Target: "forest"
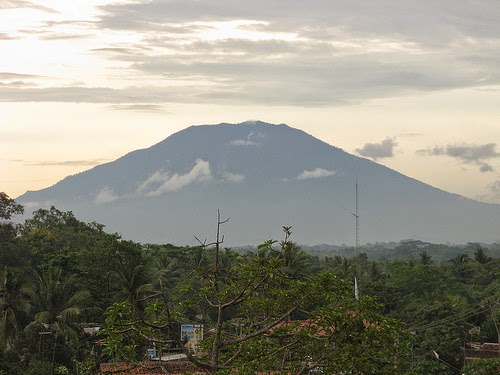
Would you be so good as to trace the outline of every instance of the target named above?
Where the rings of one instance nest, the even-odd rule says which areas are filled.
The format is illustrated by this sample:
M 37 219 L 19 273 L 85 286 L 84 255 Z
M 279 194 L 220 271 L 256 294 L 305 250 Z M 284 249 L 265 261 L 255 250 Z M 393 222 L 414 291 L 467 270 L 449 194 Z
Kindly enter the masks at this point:
M 72 212 L 61 211 L 54 207 L 37 210 L 20 225 L 11 221 L 25 209 L 4 193 L 0 194 L 0 374 L 77 374 L 119 373 L 121 363 L 137 368 L 148 365 L 153 349 L 156 357 L 183 352 L 190 366 L 185 373 L 228 374 L 376 374 L 455 375 L 498 374 L 500 370 L 498 351 L 481 356 L 481 344 L 499 343 L 500 281 L 500 244 L 469 243 L 465 245 L 433 244 L 411 240 L 390 244 L 365 245 L 356 250 L 352 247 L 300 246 L 293 241 L 293 228 L 284 226 L 282 239 L 271 239 L 256 247 L 224 248 L 224 217 L 219 212 L 214 224 L 214 233 L 196 233 L 200 246 L 177 246 L 170 244 L 144 244 L 122 239 L 119 234 L 106 232 L 103 224 L 80 221 Z M 195 347 L 188 347 L 181 331 L 183 325 L 201 326 L 204 334 Z M 166 362 L 156 361 L 165 373 L 169 371 Z

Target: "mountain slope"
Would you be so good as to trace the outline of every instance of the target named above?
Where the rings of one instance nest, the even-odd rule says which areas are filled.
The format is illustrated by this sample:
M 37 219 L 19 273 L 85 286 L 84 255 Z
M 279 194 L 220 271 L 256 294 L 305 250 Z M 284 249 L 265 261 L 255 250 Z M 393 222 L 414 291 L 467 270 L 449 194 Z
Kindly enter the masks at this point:
M 279 238 L 281 225 L 293 225 L 295 241 L 302 243 L 354 243 L 354 218 L 346 209 L 354 210 L 354 186 L 357 179 L 360 190 L 361 243 L 412 238 L 440 242 L 497 241 L 500 237 L 500 206 L 477 202 L 437 189 L 366 159 L 354 156 L 287 125 L 273 125 L 260 122 L 246 122 L 241 124 L 192 126 L 147 149 L 134 151 L 113 162 L 97 166 L 85 172 L 66 178 L 50 188 L 24 194 L 18 201 L 31 207 L 54 205 L 60 209 L 71 210 L 82 219 L 98 221 L 127 238 L 143 242 L 170 242 L 178 244 L 193 244 L 193 236 L 213 238 L 217 208 L 232 219 L 223 227 L 228 245 L 256 244 L 270 238 Z

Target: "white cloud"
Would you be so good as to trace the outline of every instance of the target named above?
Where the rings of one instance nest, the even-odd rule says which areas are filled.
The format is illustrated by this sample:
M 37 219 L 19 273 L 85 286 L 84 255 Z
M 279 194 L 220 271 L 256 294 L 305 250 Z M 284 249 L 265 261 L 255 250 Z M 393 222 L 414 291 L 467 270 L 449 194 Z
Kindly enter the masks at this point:
M 169 179 L 168 175 L 161 172 L 161 171 L 157 171 L 154 173 L 147 179 L 142 183 L 138 189 L 138 192 L 141 193 L 148 191 L 146 190 L 151 190 L 152 187 L 156 185 L 156 189 L 157 188 L 163 184 L 163 183 Z
M 104 187 L 98 194 L 94 200 L 94 204 L 99 205 L 113 202 L 120 198 L 119 197 L 119 196 L 115 194 L 113 190 L 108 187 Z
M 240 183 L 244 181 L 245 177 L 245 175 L 240 174 L 236 174 L 228 172 L 223 172 L 222 174 L 225 180 L 231 182 L 236 183 Z
M 297 180 L 315 179 L 327 177 L 335 175 L 335 171 L 328 170 L 321 168 L 317 168 L 311 171 L 305 170 L 297 176 Z
M 170 176 L 159 171 L 156 172 L 143 183 L 138 190 L 139 193 L 144 193 L 149 196 L 157 196 L 169 191 L 177 191 L 191 184 L 198 182 L 210 181 L 212 178 L 209 162 L 197 158 L 196 164 L 187 174 L 181 174 L 175 173 L 174 175 Z M 157 188 L 153 190 L 150 189 L 153 186 Z
M 264 138 L 263 137 L 265 136 L 261 133 L 256 133 L 252 131 L 248 134 L 246 138 L 242 139 L 236 139 L 229 142 L 230 145 L 237 146 L 256 146 L 261 144 L 256 140 Z
M 237 146 L 252 146 L 257 145 L 257 143 L 253 141 L 242 139 L 237 139 L 229 142 L 230 145 Z
M 40 202 L 34 201 L 30 201 L 22 204 L 25 208 L 30 209 L 36 209 L 44 207 L 49 207 L 53 205 L 54 204 L 50 201 Z

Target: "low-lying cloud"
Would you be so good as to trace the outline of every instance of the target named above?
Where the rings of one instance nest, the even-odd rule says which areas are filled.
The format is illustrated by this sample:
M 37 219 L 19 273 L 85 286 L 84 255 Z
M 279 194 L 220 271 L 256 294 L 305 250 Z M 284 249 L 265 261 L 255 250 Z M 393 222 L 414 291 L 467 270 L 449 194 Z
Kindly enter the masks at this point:
M 156 172 L 152 175 L 139 187 L 138 192 L 147 196 L 157 196 L 166 192 L 177 191 L 193 183 L 210 181 L 212 179 L 212 175 L 209 162 L 199 159 L 197 159 L 194 167 L 186 174 L 180 174 L 176 173 L 172 175 L 159 171 Z
M 394 156 L 394 149 L 396 145 L 397 147 L 397 142 L 392 138 L 387 137 L 380 143 L 369 143 L 365 144 L 362 148 L 356 150 L 357 153 L 365 157 L 371 158 L 371 159 L 375 160 L 383 158 L 390 158 Z
M 500 201 L 500 179 L 498 180 L 497 180 L 490 185 L 490 190 L 492 194 L 492 200 L 497 202 Z
M 464 164 L 478 165 L 481 172 L 492 172 L 493 168 L 487 161 L 500 157 L 500 153 L 496 152 L 496 143 L 490 143 L 482 145 L 466 145 L 468 144 L 457 145 L 435 146 L 434 148 L 417 150 L 418 155 L 431 156 L 444 156 L 451 157 L 458 160 Z
M 313 179 L 317 179 L 331 176 L 335 175 L 336 172 L 331 170 L 327 170 L 322 168 L 316 168 L 313 170 L 305 170 L 299 174 L 296 178 L 299 180 Z
M 114 193 L 114 191 L 108 187 L 104 187 L 98 194 L 94 200 L 94 204 L 99 205 L 109 203 L 111 203 L 119 199 L 120 197 Z
M 240 174 L 232 173 L 226 171 L 222 173 L 222 177 L 225 179 L 223 180 L 234 183 L 240 183 L 244 181 L 245 179 L 245 175 Z
M 261 139 L 265 136 L 261 133 L 256 133 L 252 131 L 248 134 L 246 138 L 232 140 L 228 143 L 233 146 L 257 146 L 261 143 L 259 143 L 259 139 Z

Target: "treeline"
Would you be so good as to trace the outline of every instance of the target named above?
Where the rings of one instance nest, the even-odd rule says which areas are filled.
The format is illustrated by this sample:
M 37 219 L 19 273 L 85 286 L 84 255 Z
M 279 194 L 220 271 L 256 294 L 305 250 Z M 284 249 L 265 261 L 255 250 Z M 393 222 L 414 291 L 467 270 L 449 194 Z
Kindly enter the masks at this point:
M 419 240 L 408 239 L 397 242 L 370 243 L 361 245 L 356 250 L 354 246 L 344 245 L 330 245 L 326 244 L 320 245 L 302 245 L 303 250 L 309 254 L 317 256 L 321 258 L 337 255 L 349 257 L 353 257 L 357 253 L 365 253 L 370 260 L 380 260 L 382 261 L 389 260 L 415 258 L 419 258 L 420 254 L 425 251 L 436 262 L 446 261 L 454 257 L 459 254 L 465 254 L 472 258 L 477 249 L 482 248 L 489 256 L 497 258 L 500 257 L 500 242 L 489 244 L 473 242 L 464 245 L 458 244 L 443 244 L 431 243 Z M 250 247 L 240 248 L 249 251 Z
M 168 244 L 143 244 L 122 240 L 118 234 L 107 233 L 101 224 L 81 222 L 71 213 L 52 208 L 35 211 L 23 224 L 13 225 L 10 218 L 24 210 L 4 193 L 0 195 L 0 374 L 95 374 L 100 362 L 144 359 L 148 346 L 156 339 L 166 350 L 179 350 L 178 326 L 181 322 L 203 324 L 210 331 L 220 330 L 220 347 L 212 355 L 223 358 L 233 351 L 228 343 L 240 345 L 234 351 L 235 361 L 263 367 L 263 360 L 253 364 L 252 357 L 256 352 L 270 360 L 266 365 L 276 369 L 286 350 L 290 354 L 286 364 L 325 370 L 334 365 L 323 356 L 315 363 L 305 359 L 322 350 L 333 351 L 324 341 L 311 339 L 328 336 L 334 348 L 349 348 L 350 352 L 337 351 L 337 362 L 349 359 L 374 374 L 394 373 L 397 364 L 400 374 L 457 374 L 461 371 L 472 375 L 479 371 L 464 366 L 464 349 L 472 343 L 497 342 L 500 293 L 500 260 L 495 252 L 480 244 L 474 244 L 446 259 L 441 258 L 425 244 L 417 242 L 400 244 L 386 252 L 397 250 L 397 259 L 376 260 L 366 248 L 353 256 L 324 253 L 312 255 L 290 241 L 291 228 L 285 228 L 285 239 L 277 243 L 271 241 L 248 253 L 223 248 L 219 240 L 214 246 L 181 247 Z M 353 343 L 352 335 L 340 336 L 339 328 L 328 333 L 306 332 L 285 322 L 318 319 L 319 313 L 336 318 L 335 325 L 360 334 Z M 192 359 L 211 373 L 223 373 L 222 362 L 213 363 L 213 358 Z M 401 346 L 387 353 L 382 350 L 363 359 L 378 343 Z M 211 349 L 217 346 L 216 333 L 206 339 Z M 354 300 L 354 277 L 356 277 L 360 300 Z M 97 325 L 106 333 L 97 336 L 90 332 Z M 316 320 L 315 324 L 325 328 L 329 323 Z M 404 246 L 412 251 L 405 256 L 401 253 Z M 268 353 L 281 353 L 280 361 Z M 257 325 L 264 335 L 254 335 Z M 217 313 L 216 306 L 226 306 Z

